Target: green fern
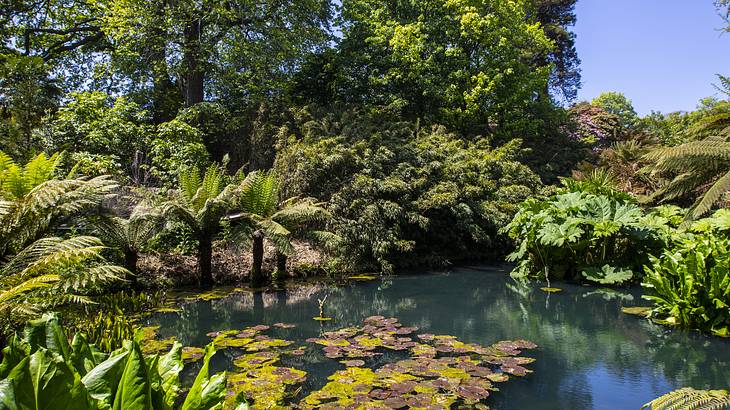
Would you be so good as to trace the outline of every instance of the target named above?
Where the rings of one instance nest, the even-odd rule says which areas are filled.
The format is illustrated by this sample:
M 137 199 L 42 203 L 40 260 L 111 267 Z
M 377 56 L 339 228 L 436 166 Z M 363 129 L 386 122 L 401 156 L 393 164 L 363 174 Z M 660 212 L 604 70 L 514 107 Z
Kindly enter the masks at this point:
M 90 303 L 89 299 L 83 295 L 85 291 L 119 279 L 127 273 L 124 269 L 107 263 L 101 254 L 104 248 L 100 239 L 83 236 L 66 239 L 58 238 L 44 238 L 35 242 L 10 259 L 0 270 L 0 310 L 4 315 L 4 321 L 9 321 L 11 325 L 16 325 L 52 307 L 67 303 Z
M 654 162 L 650 169 L 654 173 L 667 173 L 675 175 L 672 181 L 653 195 L 654 199 L 669 200 L 685 197 L 691 195 L 698 195 L 697 199 L 687 213 L 687 220 L 697 219 L 710 211 L 730 190 L 730 143 L 723 138 L 712 137 L 705 140 L 692 142 L 675 147 L 664 147 L 655 150 L 646 155 L 645 159 Z
M 0 197 L 11 200 L 21 198 L 28 194 L 32 189 L 53 178 L 60 164 L 60 154 L 56 153 L 48 157 L 42 153 L 36 156 L 23 166 L 17 164 L 6 154 L 0 151 Z
M 650 402 L 643 405 L 641 409 L 654 410 L 721 410 L 730 408 L 730 393 L 725 390 L 697 390 L 690 388 L 682 388 L 666 394 Z

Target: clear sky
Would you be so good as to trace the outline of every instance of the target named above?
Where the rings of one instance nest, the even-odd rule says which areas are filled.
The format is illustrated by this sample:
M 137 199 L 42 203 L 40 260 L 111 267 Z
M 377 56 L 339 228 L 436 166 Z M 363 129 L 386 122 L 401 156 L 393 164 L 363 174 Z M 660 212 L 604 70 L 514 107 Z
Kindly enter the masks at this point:
M 578 52 L 581 61 L 583 87 L 579 93 L 579 99 L 590 100 L 604 91 L 620 91 L 632 100 L 638 113 L 643 115 L 655 110 L 665 112 L 694 109 L 701 98 L 717 94 L 712 84 L 717 82 L 715 74 L 730 76 L 730 33 L 722 34 L 719 29 L 723 26 L 723 22 L 716 12 L 712 0 L 579 0 L 576 9 L 578 22 L 575 28 Z

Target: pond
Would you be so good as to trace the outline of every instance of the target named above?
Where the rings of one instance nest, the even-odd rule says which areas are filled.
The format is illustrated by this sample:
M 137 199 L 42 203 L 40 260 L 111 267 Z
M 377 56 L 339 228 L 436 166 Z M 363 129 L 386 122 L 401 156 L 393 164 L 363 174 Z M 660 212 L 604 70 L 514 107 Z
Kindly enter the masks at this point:
M 292 291 L 260 294 L 239 293 L 220 300 L 192 302 L 184 306 L 181 312 L 160 314 L 148 319 L 149 324 L 160 326 L 159 332 L 162 337 L 174 336 L 186 346 L 203 346 L 210 341 L 209 332 L 282 322 L 297 325 L 291 329 L 277 329 L 277 336 L 303 344 L 305 339 L 319 336 L 324 331 L 359 325 L 364 318 L 373 315 L 398 318 L 404 326 L 417 326 L 420 332 L 457 336 L 461 341 L 487 346 L 501 340 L 527 339 L 540 347 L 524 354 L 537 360 L 527 366 L 535 372 L 505 384 L 486 401 L 494 409 L 637 409 L 644 403 L 673 389 L 685 386 L 697 388 L 730 388 L 730 341 L 689 332 L 669 330 L 641 318 L 621 313 L 621 306 L 641 306 L 640 288 L 619 292 L 559 283 L 563 292 L 550 294 L 538 290 L 540 285 L 519 285 L 508 277 L 509 266 L 457 268 L 447 273 L 401 276 L 348 284 L 333 288 L 315 285 L 298 287 Z M 345 367 L 337 362 L 315 355 L 299 361 L 297 366 L 308 372 L 305 391 L 322 388 L 330 374 Z M 212 365 L 215 370 L 230 369 L 233 355 L 217 354 Z M 332 321 L 318 322 L 311 319 L 319 313 L 318 301 L 328 295 L 323 309 Z

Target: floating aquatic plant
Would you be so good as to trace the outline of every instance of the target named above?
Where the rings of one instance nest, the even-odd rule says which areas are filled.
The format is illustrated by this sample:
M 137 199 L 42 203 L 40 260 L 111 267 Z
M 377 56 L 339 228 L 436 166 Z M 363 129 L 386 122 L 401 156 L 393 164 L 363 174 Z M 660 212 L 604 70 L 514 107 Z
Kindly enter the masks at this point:
M 219 348 L 235 348 L 243 350 L 243 354 L 235 358 L 233 363 L 237 370 L 229 374 L 228 381 L 228 407 L 233 407 L 237 396 L 241 395 L 251 402 L 253 408 L 262 409 L 283 408 L 286 399 L 292 397 L 297 390 L 297 386 L 301 385 L 306 379 L 306 372 L 293 368 L 281 366 L 280 361 L 282 354 L 301 355 L 305 354 L 305 347 L 290 349 L 293 342 L 287 340 L 272 338 L 262 333 L 272 329 L 266 325 L 258 325 L 239 330 L 230 330 L 208 333 L 208 336 L 213 338 L 213 345 Z M 281 323 L 277 323 L 272 326 L 279 329 L 289 329 L 295 326 Z
M 483 402 L 496 389 L 496 385 L 531 372 L 526 366 L 535 359 L 520 356 L 523 350 L 536 348 L 534 344 L 525 340 L 501 341 L 489 346 L 463 342 L 452 336 L 418 332 L 416 327 L 403 326 L 398 319 L 372 316 L 365 319 L 360 327 L 348 327 L 322 333 L 320 337 L 306 339 L 311 343 L 318 345 L 327 358 L 338 360 L 345 368 L 332 374 L 325 386 L 304 396 L 297 404 L 297 398 L 307 377 L 306 371 L 286 366 L 281 361 L 286 356 L 300 356 L 306 353 L 306 347 L 294 345 L 292 341 L 270 337 L 264 333 L 273 329 L 290 329 L 295 326 L 282 323 L 254 326 L 239 330 L 228 330 L 209 333 L 215 347 L 235 349 L 242 352 L 232 360 L 235 368 L 228 376 L 228 392 L 226 408 L 234 408 L 237 399 L 245 398 L 253 409 L 284 409 L 288 408 L 319 409 L 360 408 L 366 409 L 437 408 L 449 408 L 453 406 L 466 406 L 470 408 L 487 408 Z M 184 348 L 183 359 L 193 360 L 201 354 L 201 349 Z M 374 369 L 372 359 L 378 356 L 392 361 Z M 156 335 L 155 328 L 146 330 L 151 335 Z M 396 355 L 384 356 L 389 351 Z
M 171 337 L 164 339 L 158 339 L 158 332 L 159 326 L 148 326 L 137 330 L 136 337 L 141 346 L 142 352 L 147 355 L 154 354 L 170 350 L 175 341 L 175 337 Z
M 397 409 L 404 408 L 448 408 L 457 403 L 479 408 L 492 391 L 497 390 L 494 384 L 507 381 L 512 376 L 524 376 L 531 371 L 524 367 L 535 359 L 518 356 L 522 350 L 536 348 L 535 344 L 523 340 L 499 342 L 488 347 L 459 341 L 456 337 L 446 335 L 420 334 L 416 336 L 417 341 L 411 336 L 418 328 L 402 326 L 397 319 L 374 316 L 364 319 L 364 326 L 357 328 L 347 328 L 324 333 L 321 338 L 312 338 L 307 341 L 321 345 L 326 356 L 332 358 L 346 358 L 340 362 L 348 367 L 329 377 L 329 382 L 321 389 L 310 394 L 301 401 L 300 407 L 304 409 L 369 408 Z M 375 370 L 365 367 L 365 359 L 383 354 L 382 350 L 408 351 L 411 358 L 387 364 Z

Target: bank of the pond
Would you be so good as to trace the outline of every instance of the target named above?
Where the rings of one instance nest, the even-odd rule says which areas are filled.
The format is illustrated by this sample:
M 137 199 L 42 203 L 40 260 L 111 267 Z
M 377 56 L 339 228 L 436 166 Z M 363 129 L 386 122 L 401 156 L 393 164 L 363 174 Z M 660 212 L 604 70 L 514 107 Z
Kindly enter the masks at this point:
M 509 279 L 507 267 L 456 268 L 452 272 L 388 277 L 365 282 L 352 282 L 334 287 L 322 285 L 297 286 L 288 291 L 258 293 L 238 292 L 222 299 L 192 302 L 183 305 L 180 311 L 159 314 L 146 319 L 147 325 L 159 325 L 160 337 L 173 336 L 187 346 L 202 346 L 210 341 L 209 332 L 230 329 L 241 329 L 259 324 L 292 323 L 296 328 L 279 330 L 282 336 L 299 344 L 326 331 L 359 324 L 365 318 L 372 315 L 396 317 L 406 326 L 419 326 L 419 332 L 453 335 L 466 342 L 488 345 L 500 340 L 527 339 L 540 347 L 528 355 L 537 360 L 529 366 L 535 373 L 507 384 L 489 398 L 489 404 L 496 409 L 636 409 L 653 398 L 678 387 L 717 388 L 730 386 L 730 341 L 697 333 L 668 329 L 641 318 L 621 313 L 621 307 L 642 305 L 639 288 L 621 292 L 561 283 L 562 292 L 550 295 L 539 290 L 540 284 L 521 286 Z M 325 384 L 327 376 L 345 366 L 313 353 L 285 364 L 308 371 L 305 390 L 309 391 Z M 215 369 L 232 369 L 233 352 L 217 355 Z M 326 296 L 325 313 L 332 321 L 318 322 L 311 319 L 319 313 L 318 300 Z

